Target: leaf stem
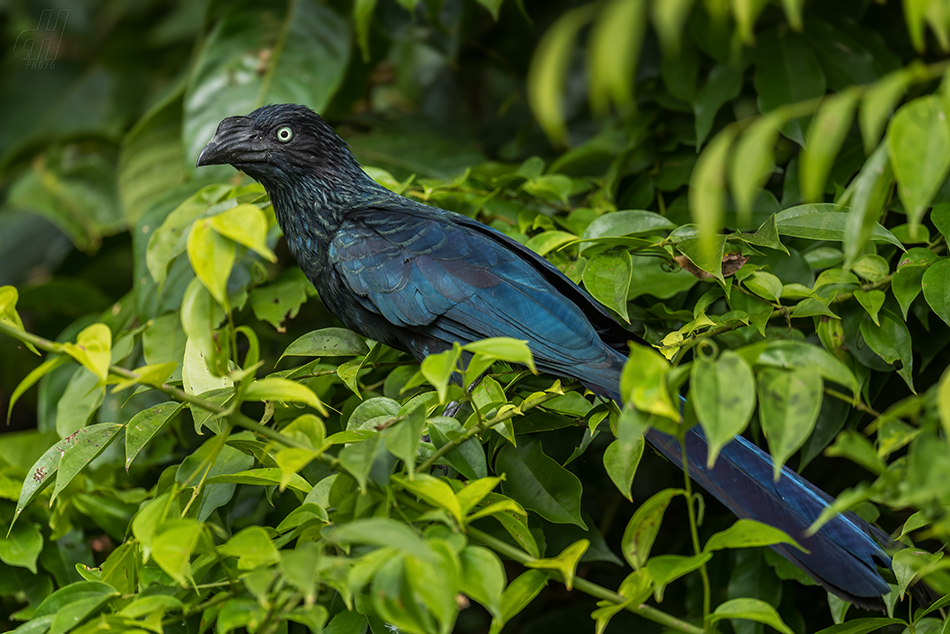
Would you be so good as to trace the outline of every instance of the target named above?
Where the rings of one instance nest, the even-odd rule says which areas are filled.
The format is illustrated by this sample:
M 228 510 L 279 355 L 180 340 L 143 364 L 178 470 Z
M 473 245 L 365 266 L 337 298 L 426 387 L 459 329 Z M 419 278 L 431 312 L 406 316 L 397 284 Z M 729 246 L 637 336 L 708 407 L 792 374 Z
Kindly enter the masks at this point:
M 686 634 L 703 634 L 704 630 L 646 604 L 626 605 L 625 609 L 647 619 Z M 466 531 L 470 537 L 506 557 L 524 565 L 536 560 L 526 552 L 474 527 L 469 526 Z M 606 588 L 581 577 L 575 577 L 574 587 L 592 597 L 617 604 L 624 604 L 627 600 L 623 596 Z
M 689 473 L 689 463 L 687 459 L 686 445 L 684 439 L 679 439 L 682 456 L 684 478 L 690 534 L 695 554 L 700 555 L 702 551 L 699 539 L 697 521 L 694 505 L 694 500 L 692 488 L 692 483 Z M 708 621 L 710 613 L 711 595 L 710 581 L 705 563 L 699 569 L 703 585 L 703 621 L 707 626 L 708 631 Z

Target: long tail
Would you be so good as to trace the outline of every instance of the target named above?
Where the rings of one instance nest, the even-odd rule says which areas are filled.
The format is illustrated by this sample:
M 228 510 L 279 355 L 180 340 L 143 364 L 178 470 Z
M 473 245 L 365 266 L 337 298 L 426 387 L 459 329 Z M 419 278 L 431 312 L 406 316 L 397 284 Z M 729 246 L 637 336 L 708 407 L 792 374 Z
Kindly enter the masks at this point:
M 883 609 L 882 596 L 891 590 L 878 568 L 891 569 L 891 558 L 886 550 L 902 547 L 887 534 L 850 512 L 840 514 L 828 522 L 814 535 L 807 535 L 807 529 L 834 500 L 790 468 L 783 467 L 779 481 L 773 480 L 773 461 L 767 453 L 740 435 L 721 450 L 713 468 L 706 468 L 708 442 L 699 426 L 690 429 L 685 437 L 689 476 L 741 518 L 749 518 L 781 529 L 792 537 L 809 552 L 803 552 L 793 547 L 778 545 L 773 548 L 807 573 L 826 590 L 845 600 L 867 609 Z M 653 446 L 675 464 L 682 467 L 682 450 L 676 438 L 651 428 L 645 436 Z M 921 584 L 911 589 L 923 603 L 929 603 L 929 590 Z M 622 405 L 619 394 L 614 391 L 594 388 Z
M 685 442 L 690 477 L 740 517 L 757 520 L 785 531 L 806 549 L 807 553 L 785 545 L 772 546 L 775 550 L 797 565 L 828 591 L 861 607 L 883 609 L 881 596 L 890 590 L 877 567 L 891 568 L 891 559 L 884 547 L 896 546 L 890 536 L 850 512 L 836 516 L 813 535 L 807 535 L 807 528 L 834 499 L 790 469 L 783 467 L 779 481 L 773 481 L 773 462 L 768 454 L 742 437 L 738 437 L 721 451 L 712 469 L 706 467 L 707 443 L 701 430 L 696 426 L 687 432 Z M 677 465 L 682 466 L 682 452 L 677 439 L 651 428 L 646 438 L 662 453 Z

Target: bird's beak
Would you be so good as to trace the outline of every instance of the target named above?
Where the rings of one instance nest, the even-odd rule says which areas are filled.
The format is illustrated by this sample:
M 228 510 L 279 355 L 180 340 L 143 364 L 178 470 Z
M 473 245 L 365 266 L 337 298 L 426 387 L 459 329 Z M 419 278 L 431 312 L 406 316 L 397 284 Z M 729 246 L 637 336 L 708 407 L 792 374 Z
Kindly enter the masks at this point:
M 254 129 L 252 118 L 244 116 L 234 116 L 223 119 L 220 123 L 213 137 L 202 150 L 196 162 L 197 167 L 209 165 L 228 164 L 234 165 L 252 163 L 258 163 L 266 160 L 265 146 L 262 140 Z

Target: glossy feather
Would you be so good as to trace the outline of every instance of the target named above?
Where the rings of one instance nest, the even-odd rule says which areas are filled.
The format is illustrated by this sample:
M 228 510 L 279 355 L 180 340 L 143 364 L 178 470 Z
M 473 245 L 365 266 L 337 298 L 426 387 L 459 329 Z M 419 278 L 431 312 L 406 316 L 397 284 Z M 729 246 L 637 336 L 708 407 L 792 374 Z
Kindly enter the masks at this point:
M 199 164 L 230 163 L 260 181 L 268 191 L 292 253 L 317 289 L 328 309 L 350 328 L 421 358 L 459 344 L 499 335 L 528 341 L 539 370 L 578 379 L 599 396 L 620 402 L 619 381 L 629 342 L 643 343 L 624 329 L 592 298 L 547 261 L 510 238 L 468 217 L 429 207 L 389 192 L 366 176 L 337 135 L 321 118 L 302 106 L 280 105 L 261 108 L 248 116 L 225 119 L 199 159 Z M 724 447 L 713 469 L 706 469 L 706 441 L 698 427 L 687 432 L 686 441 L 690 476 L 739 516 L 755 519 L 785 530 L 811 552 L 780 546 L 775 548 L 832 593 L 865 607 L 882 607 L 880 596 L 890 590 L 876 566 L 891 567 L 885 547 L 895 547 L 889 536 L 850 513 L 836 517 L 811 537 L 804 532 L 832 499 L 787 467 L 778 482 L 772 481 L 772 461 L 765 452 L 741 437 Z M 651 429 L 646 438 L 674 463 L 681 465 L 681 451 L 676 439 Z M 281 145 L 273 134 L 282 125 L 294 130 L 294 142 Z

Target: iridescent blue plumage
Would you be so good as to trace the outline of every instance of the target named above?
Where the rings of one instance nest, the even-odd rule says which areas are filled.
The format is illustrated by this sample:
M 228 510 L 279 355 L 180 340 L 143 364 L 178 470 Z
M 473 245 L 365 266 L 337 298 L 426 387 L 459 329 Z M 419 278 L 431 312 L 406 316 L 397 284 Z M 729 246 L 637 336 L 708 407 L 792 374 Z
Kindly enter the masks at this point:
M 495 230 L 462 215 L 426 206 L 388 191 L 364 174 L 344 143 L 320 117 L 303 106 L 281 105 L 263 107 L 248 116 L 226 118 L 200 156 L 198 164 L 230 163 L 260 181 L 268 191 L 292 253 L 330 311 L 351 328 L 385 344 L 405 350 L 418 359 L 461 343 L 502 335 L 528 341 L 539 370 L 576 378 L 598 395 L 619 401 L 619 379 L 629 340 L 637 340 L 609 316 L 600 305 L 543 258 Z M 876 566 L 890 567 L 890 558 L 882 546 L 893 547 L 890 537 L 852 514 L 840 515 L 811 537 L 805 531 L 831 499 L 790 469 L 784 469 L 778 483 L 772 480 L 772 462 L 766 453 L 740 437 L 723 449 L 713 469 L 706 468 L 706 442 L 699 428 L 688 431 L 686 441 L 690 476 L 739 516 L 753 518 L 785 530 L 811 552 L 784 547 L 775 548 L 830 591 L 863 606 L 881 606 L 880 596 L 889 590 Z M 647 439 L 671 460 L 681 465 L 681 452 L 676 439 L 651 429 Z M 293 137 L 287 142 L 276 132 L 289 127 Z

